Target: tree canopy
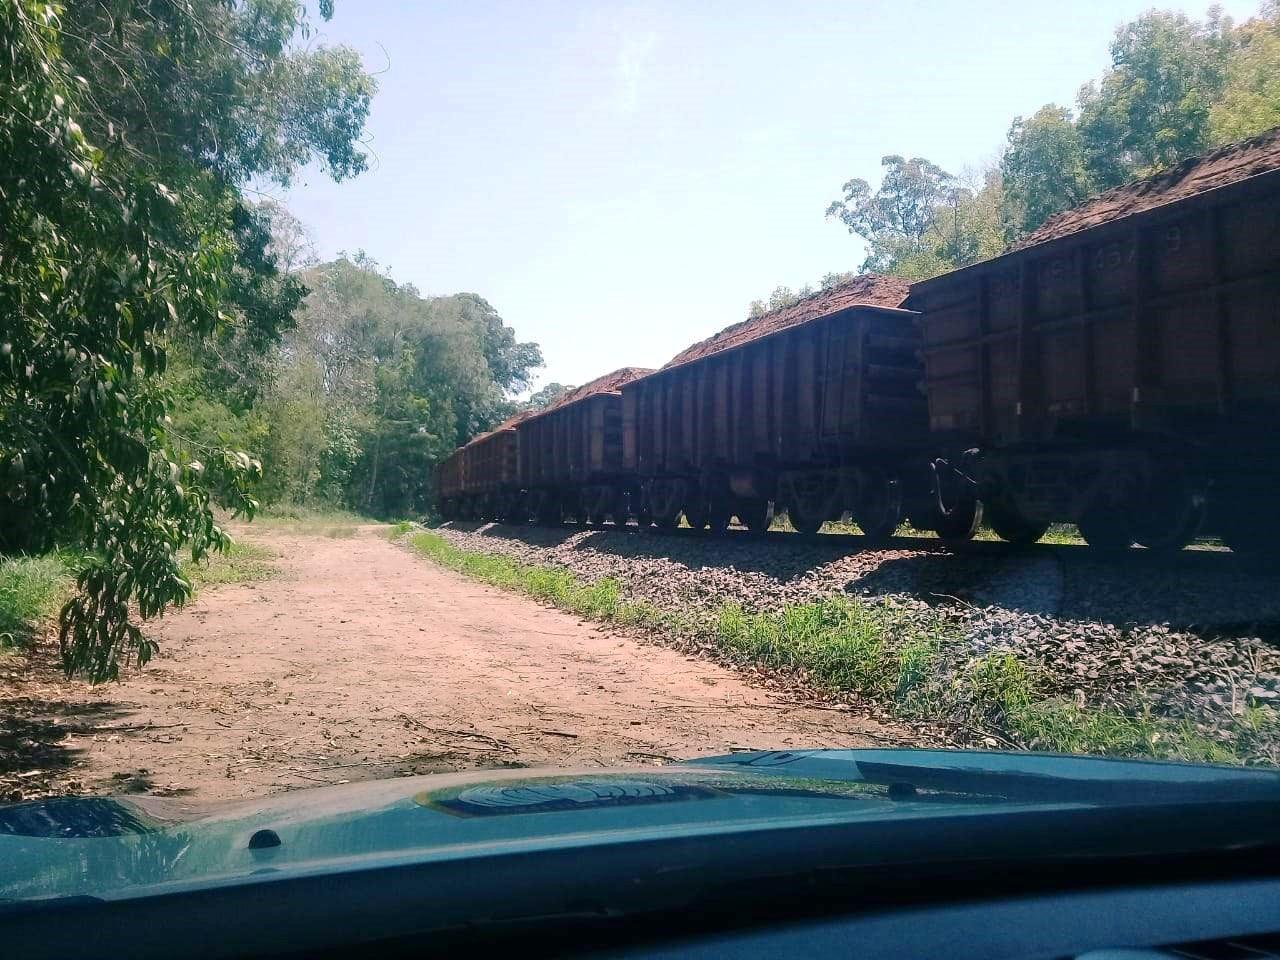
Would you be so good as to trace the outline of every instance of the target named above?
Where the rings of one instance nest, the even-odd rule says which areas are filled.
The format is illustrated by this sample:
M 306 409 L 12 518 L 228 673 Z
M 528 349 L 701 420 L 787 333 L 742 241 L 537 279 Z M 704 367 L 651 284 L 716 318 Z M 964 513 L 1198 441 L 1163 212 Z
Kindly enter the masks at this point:
M 303 271 L 309 292 L 297 313 L 297 325 L 286 334 L 272 358 L 269 380 L 247 423 L 239 426 L 230 408 L 209 419 L 202 429 L 237 430 L 253 438 L 265 470 L 260 492 L 265 501 L 340 506 L 378 516 L 404 516 L 428 511 L 434 464 L 472 436 L 491 427 L 516 409 L 510 395 L 525 386 L 542 359 L 537 344 L 519 342 L 491 304 L 473 293 L 424 298 L 412 285 L 395 283 L 370 257 L 360 253 Z M 181 413 L 203 410 L 211 391 L 201 390 Z
M 868 252 L 860 270 L 892 273 L 912 280 L 930 277 L 996 254 L 1056 213 L 1076 205 L 1099 192 L 1168 167 L 1184 159 L 1280 125 L 1280 2 L 1265 0 L 1257 16 L 1238 26 L 1214 7 L 1202 21 L 1177 13 L 1152 10 L 1119 27 L 1110 48 L 1111 64 L 1100 78 L 1081 87 L 1075 110 L 1053 103 L 1012 122 L 999 161 L 964 184 L 923 157 L 884 156 L 882 182 L 874 190 L 865 179 L 850 179 L 826 212 L 866 241 Z
M 353 52 L 339 48 L 293 51 L 292 42 L 308 30 L 304 5 L 283 0 L 86 1 L 65 6 L 27 0 L 0 0 L 0 427 L 0 472 L 6 480 L 0 506 L 0 549 L 9 552 L 66 544 L 85 552 L 77 593 L 61 612 L 60 639 L 65 665 L 98 680 L 114 676 L 124 658 L 147 659 L 154 648 L 130 617 L 131 606 L 145 619 L 191 594 L 178 559 L 184 547 L 196 559 L 228 542 L 211 509 L 216 504 L 251 514 L 260 464 L 243 449 L 193 443 L 172 428 L 172 396 L 163 376 L 175 343 L 208 343 L 234 332 L 271 341 L 289 326 L 303 286 L 276 268 L 267 222 L 242 198 L 241 185 L 254 176 L 285 182 L 297 167 L 315 157 L 338 179 L 358 173 L 365 161 L 358 142 L 374 86 Z
M 1084 141 L 1067 108 L 1050 103 L 1028 118 L 1016 118 L 1008 134 L 1008 143 L 1000 164 L 1006 232 L 1012 236 L 1035 229 L 1051 215 L 1079 204 L 1096 192 L 1086 166 Z

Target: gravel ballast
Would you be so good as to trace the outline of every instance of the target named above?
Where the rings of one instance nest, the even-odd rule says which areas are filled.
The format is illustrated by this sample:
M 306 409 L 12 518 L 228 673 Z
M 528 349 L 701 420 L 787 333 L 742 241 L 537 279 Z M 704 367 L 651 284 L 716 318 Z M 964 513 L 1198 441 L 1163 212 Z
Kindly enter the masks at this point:
M 1166 564 L 1139 553 L 1103 561 L 1083 548 L 1045 546 L 1026 552 L 982 549 L 953 554 L 934 540 L 899 538 L 883 549 L 863 549 L 857 537 L 772 535 L 767 538 L 645 535 L 633 529 L 521 528 L 451 524 L 435 530 L 457 548 L 505 555 L 521 562 L 565 568 L 583 580 L 616 579 L 629 599 L 647 601 L 663 609 L 712 613 L 728 600 L 751 612 L 768 612 L 841 594 L 892 601 L 905 618 L 947 623 L 955 646 L 946 659 L 954 664 L 991 653 L 1010 652 L 1034 669 L 1043 690 L 1085 706 L 1144 706 L 1165 717 L 1186 718 L 1210 736 L 1253 708 L 1280 705 L 1280 574 L 1247 566 L 1227 552 L 1193 551 Z

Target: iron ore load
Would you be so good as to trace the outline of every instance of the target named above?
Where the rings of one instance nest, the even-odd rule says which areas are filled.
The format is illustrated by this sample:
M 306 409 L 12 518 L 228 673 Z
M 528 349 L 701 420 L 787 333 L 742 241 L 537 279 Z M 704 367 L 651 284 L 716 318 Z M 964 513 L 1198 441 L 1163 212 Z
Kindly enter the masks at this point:
M 657 371 L 625 368 L 573 391 L 544 411 L 521 415 L 461 448 L 438 468 L 437 490 L 443 516 L 515 522 L 636 522 L 643 527 L 724 530 L 733 521 L 760 532 L 783 510 L 797 531 L 814 532 L 826 521 L 848 515 L 870 538 L 886 538 L 905 520 L 948 539 L 968 539 L 983 521 L 1006 541 L 1034 543 L 1052 523 L 1075 523 L 1093 548 L 1177 550 L 1199 535 L 1216 534 L 1239 553 L 1269 553 L 1280 543 L 1280 513 L 1271 505 L 1280 477 L 1280 128 L 1106 193 L 1050 219 L 1003 255 L 911 286 L 898 278 L 865 275 L 731 327 L 685 350 Z

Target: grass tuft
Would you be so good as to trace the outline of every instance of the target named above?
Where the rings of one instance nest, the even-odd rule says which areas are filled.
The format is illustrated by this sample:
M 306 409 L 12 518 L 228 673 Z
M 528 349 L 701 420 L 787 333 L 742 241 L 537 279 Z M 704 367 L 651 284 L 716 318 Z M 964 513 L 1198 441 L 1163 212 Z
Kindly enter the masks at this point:
M 29 645 L 45 622 L 52 618 L 69 594 L 74 582 L 73 566 L 68 556 L 53 553 L 40 556 L 22 556 L 0 559 L 0 648 Z
M 587 618 L 624 625 L 656 629 L 674 624 L 679 620 L 646 602 L 623 600 L 621 583 L 612 577 L 585 583 L 563 568 L 525 564 L 501 555 L 461 550 L 437 534 L 423 531 L 406 538 L 409 545 L 416 551 L 442 566 L 455 570 L 484 583 L 519 592 Z
M 59 609 L 73 592 L 78 563 L 75 554 L 56 552 L 43 555 L 0 558 L 0 649 L 29 646 L 48 623 L 56 617 Z M 195 592 L 206 586 L 229 583 L 248 583 L 270 578 L 278 572 L 271 551 L 253 544 L 234 542 L 225 553 L 211 553 L 205 561 L 194 563 L 188 560 L 183 563 L 183 574 L 192 584 Z
M 210 552 L 205 560 L 197 563 L 188 559 L 183 564 L 183 574 L 191 581 L 195 593 L 206 587 L 224 584 L 245 584 L 270 579 L 278 574 L 279 568 L 272 562 L 276 555 L 262 546 L 234 540 L 225 552 Z
M 355 535 L 359 526 L 378 522 L 355 513 L 337 508 L 308 506 L 295 504 L 273 504 L 259 511 L 252 522 L 256 526 L 284 530 L 305 535 L 339 538 L 348 538 Z

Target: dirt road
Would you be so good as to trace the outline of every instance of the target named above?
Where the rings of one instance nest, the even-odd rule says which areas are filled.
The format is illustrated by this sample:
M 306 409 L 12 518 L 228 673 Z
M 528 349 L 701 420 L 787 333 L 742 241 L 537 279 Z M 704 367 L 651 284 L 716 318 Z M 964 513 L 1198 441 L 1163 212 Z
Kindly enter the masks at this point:
M 26 725 L 33 756 L 32 788 L 152 792 L 204 800 L 253 796 L 302 786 L 481 766 L 646 763 L 747 748 L 880 745 L 898 741 L 895 732 L 853 713 L 793 702 L 717 665 L 597 628 L 574 617 L 446 572 L 387 540 L 377 528 L 363 528 L 350 538 L 307 536 L 285 530 L 256 530 L 244 536 L 279 553 L 280 576 L 257 584 L 219 586 L 155 626 L 163 653 L 145 669 L 122 682 L 93 689 L 45 675 L 22 678 L 23 699 L 0 704 Z

